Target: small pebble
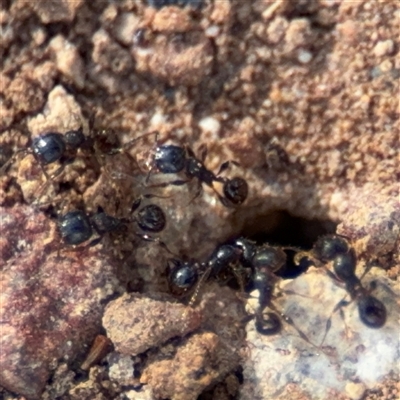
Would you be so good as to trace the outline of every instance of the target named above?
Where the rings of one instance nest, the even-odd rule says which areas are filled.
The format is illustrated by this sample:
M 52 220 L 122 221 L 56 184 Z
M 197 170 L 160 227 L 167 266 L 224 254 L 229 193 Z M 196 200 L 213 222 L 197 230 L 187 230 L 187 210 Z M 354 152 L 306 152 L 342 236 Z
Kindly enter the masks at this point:
M 308 64 L 312 59 L 312 53 L 309 52 L 305 50 L 300 50 L 298 54 L 298 61 L 303 64 Z
M 389 55 L 393 52 L 394 48 L 394 44 L 393 41 L 389 39 L 390 40 L 380 41 L 375 45 L 373 51 L 375 55 L 375 56 L 380 57 L 387 55 Z
M 221 126 L 218 120 L 212 117 L 205 117 L 199 121 L 199 126 L 201 130 L 205 132 L 210 133 L 215 136 L 218 137 Z

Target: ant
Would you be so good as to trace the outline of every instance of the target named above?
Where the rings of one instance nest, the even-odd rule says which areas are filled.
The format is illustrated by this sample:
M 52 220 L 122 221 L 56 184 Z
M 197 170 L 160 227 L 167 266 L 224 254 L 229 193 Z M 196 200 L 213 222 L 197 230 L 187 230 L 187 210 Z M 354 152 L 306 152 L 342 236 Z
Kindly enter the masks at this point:
M 82 126 L 77 129 L 70 130 L 65 133 L 55 132 L 50 132 L 44 133 L 32 139 L 32 143 L 26 148 L 18 150 L 0 167 L 0 177 L 4 174 L 18 155 L 22 153 L 24 157 L 29 154 L 32 154 L 39 165 L 46 178 L 44 185 L 39 190 L 39 194 L 43 193 L 56 177 L 62 173 L 66 164 L 70 163 L 74 158 L 79 149 L 89 150 L 95 166 L 99 166 L 100 159 L 105 155 L 113 155 L 117 153 L 119 145 L 115 135 L 100 133 L 97 134 L 95 139 L 84 135 Z M 60 162 L 61 166 L 50 176 L 44 167 L 53 163 Z M 90 126 L 94 125 L 92 120 Z M 40 195 L 36 196 L 39 200 Z
M 350 296 L 351 301 L 356 301 L 361 322 L 368 327 L 377 329 L 383 327 L 386 322 L 387 313 L 385 305 L 379 300 L 370 294 L 370 290 L 365 289 L 362 285 L 360 280 L 355 273 L 357 263 L 357 259 L 355 251 L 349 244 L 346 238 L 335 234 L 321 236 L 309 252 L 301 252 L 296 255 L 295 261 L 298 265 L 301 258 L 308 257 L 324 264 L 329 262 L 333 263 L 334 274 L 330 270 L 326 270 L 333 279 L 344 283 L 345 289 Z M 343 300 L 336 305 L 333 311 L 334 312 L 351 303 Z M 327 331 L 330 326 L 330 319 L 327 324 Z
M 175 145 L 158 145 L 158 131 L 152 131 L 135 138 L 121 146 L 119 149 L 115 148 L 108 154 L 117 154 L 125 151 L 136 144 L 140 140 L 150 135 L 155 135 L 155 144 L 147 175 L 145 182 L 147 184 L 153 171 L 165 174 L 173 174 L 184 173 L 187 179 L 179 179 L 152 185 L 148 187 L 166 187 L 170 185 L 181 186 L 190 182 L 192 179 L 197 178 L 199 184 L 197 191 L 191 202 L 201 195 L 203 189 L 202 184 L 204 183 L 215 191 L 219 199 L 224 206 L 229 207 L 241 205 L 247 198 L 248 194 L 248 184 L 243 178 L 235 177 L 231 179 L 220 177 L 220 174 L 224 172 L 228 168 L 231 163 L 237 165 L 235 161 L 226 161 L 221 165 L 218 173 L 216 174 L 206 168 L 204 162 L 207 155 L 207 148 L 203 145 L 200 150 L 200 158 L 196 157 L 192 149 L 187 146 L 183 147 Z M 223 184 L 223 196 L 216 191 L 213 185 L 216 181 Z M 122 176 L 126 174 L 117 174 L 117 176 Z
M 225 269 L 230 267 L 233 273 L 238 280 L 241 287 L 241 291 L 244 292 L 243 274 L 250 278 L 250 286 L 252 290 L 257 290 L 259 294 L 258 299 L 258 306 L 255 312 L 255 326 L 257 331 L 261 334 L 270 336 L 279 333 L 282 328 L 281 319 L 272 303 L 273 293 L 276 284 L 280 279 L 276 274 L 286 263 L 286 254 L 280 247 L 268 245 L 258 246 L 250 240 L 243 238 L 238 238 L 231 243 L 223 244 L 216 249 L 207 261 L 202 263 L 192 262 L 185 262 L 176 259 L 170 260 L 169 284 L 172 290 L 185 292 L 197 285 L 189 303 L 192 306 L 202 284 L 207 280 L 210 275 L 217 276 Z M 295 328 L 303 339 L 309 342 L 305 334 L 298 329 L 290 318 L 285 317 L 286 321 Z M 264 312 L 267 308 L 273 311 Z
M 149 204 L 138 210 L 137 215 L 130 218 L 119 218 L 111 216 L 104 212 L 103 208 L 99 206 L 96 213 L 90 216 L 81 210 L 70 211 L 58 218 L 58 229 L 65 244 L 70 245 L 78 245 L 84 243 L 92 237 L 93 233 L 97 233 L 98 237 L 92 240 L 88 245 L 89 247 L 97 245 L 105 234 L 118 231 L 133 221 L 145 232 L 160 232 L 165 228 L 166 222 L 166 218 L 162 209 L 158 206 L 154 204 Z M 147 241 L 157 241 L 164 245 L 159 240 L 147 234 L 135 233 L 135 235 Z M 139 207 L 141 203 L 141 197 L 132 204 L 131 212 L 134 213 Z
M 78 129 L 69 131 L 64 134 L 56 132 L 48 132 L 33 138 L 31 145 L 26 149 L 19 150 L 0 168 L 0 175 L 3 174 L 14 160 L 19 153 L 24 153 L 24 156 L 31 154 L 35 157 L 47 179 L 51 179 L 44 167 L 45 166 L 59 161 L 70 151 L 76 152 L 79 148 L 83 148 L 88 142 L 88 138 L 83 134 L 82 127 Z M 62 170 L 58 170 L 54 175 L 55 176 L 59 174 Z
M 148 181 L 153 170 L 156 170 L 161 173 L 166 174 L 175 173 L 173 174 L 184 172 L 186 179 L 180 179 L 151 186 L 153 187 L 165 187 L 169 185 L 174 185 L 178 186 L 186 184 L 196 177 L 198 181 L 198 189 L 192 201 L 202 194 L 202 184 L 204 183 L 215 191 L 222 204 L 227 207 L 241 205 L 246 199 L 248 195 L 248 184 L 243 178 L 237 177 L 231 179 L 220 177 L 220 174 L 226 170 L 231 163 L 236 165 L 235 161 L 227 161 L 222 164 L 217 174 L 207 169 L 204 164 L 207 153 L 207 148 L 203 145 L 200 150 L 200 157 L 198 158 L 188 146 L 182 147 L 174 145 L 162 145 L 156 147 L 154 155 L 146 181 Z M 214 182 L 219 182 L 223 184 L 223 196 L 218 193 L 213 186 Z
M 38 163 L 46 179 L 46 181 L 38 191 L 37 200 L 40 196 L 53 181 L 55 177 L 61 174 L 66 163 L 72 160 L 78 149 L 92 146 L 92 142 L 83 133 L 82 127 L 77 129 L 68 131 L 64 134 L 56 132 L 48 132 L 33 138 L 31 145 L 27 148 L 18 150 L 0 169 L 0 177 L 4 174 L 15 159 L 17 155 L 22 153 L 25 155 L 32 154 Z M 55 162 L 61 161 L 61 166 L 50 176 L 44 167 Z M 38 200 L 34 201 L 37 205 Z

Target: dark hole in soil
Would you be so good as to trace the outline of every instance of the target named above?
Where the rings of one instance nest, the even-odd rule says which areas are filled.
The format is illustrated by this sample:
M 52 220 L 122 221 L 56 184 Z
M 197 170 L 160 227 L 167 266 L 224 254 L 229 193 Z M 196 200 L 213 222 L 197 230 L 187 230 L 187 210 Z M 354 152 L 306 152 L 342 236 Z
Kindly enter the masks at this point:
M 333 221 L 327 220 L 308 219 L 294 216 L 285 211 L 278 211 L 272 214 L 259 216 L 251 221 L 242 231 L 242 235 L 254 241 L 259 245 L 266 244 L 281 246 L 291 246 L 303 250 L 310 250 L 319 236 L 330 233 L 335 233 L 337 224 Z M 296 253 L 294 250 L 285 250 L 288 256 L 288 260 L 285 268 L 281 269 L 277 274 L 285 279 L 292 279 L 304 272 L 309 267 L 310 263 L 304 259 L 299 267 L 294 264 L 293 258 Z

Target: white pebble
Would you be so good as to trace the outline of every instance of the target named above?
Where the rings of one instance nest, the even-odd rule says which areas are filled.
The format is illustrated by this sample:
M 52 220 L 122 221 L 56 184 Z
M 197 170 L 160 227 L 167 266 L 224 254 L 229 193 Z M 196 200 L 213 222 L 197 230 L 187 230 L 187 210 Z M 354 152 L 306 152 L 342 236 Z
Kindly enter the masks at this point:
M 375 56 L 380 57 L 386 55 L 388 55 L 392 53 L 394 49 L 394 44 L 392 40 L 386 40 L 384 41 L 379 41 L 373 49 Z
M 303 64 L 305 64 L 309 63 L 312 59 L 313 56 L 311 55 L 313 54 L 308 51 L 304 50 L 300 50 L 298 54 L 298 61 Z
M 215 38 L 219 35 L 220 31 L 220 29 L 217 25 L 213 25 L 209 27 L 208 27 L 205 32 L 205 35 L 210 38 Z
M 211 133 L 216 138 L 218 138 L 219 132 L 221 127 L 220 122 L 216 119 L 212 117 L 206 117 L 202 119 L 201 119 L 199 123 L 199 126 L 203 132 Z

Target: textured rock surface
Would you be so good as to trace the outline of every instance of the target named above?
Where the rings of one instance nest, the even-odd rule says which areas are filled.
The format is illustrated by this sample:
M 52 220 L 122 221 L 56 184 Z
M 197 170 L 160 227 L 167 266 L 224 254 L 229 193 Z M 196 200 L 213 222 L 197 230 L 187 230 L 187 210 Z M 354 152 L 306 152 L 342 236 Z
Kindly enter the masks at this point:
M 40 214 L 34 213 L 29 207 L 16 206 L 10 209 L 0 209 L 0 217 L 2 228 L 8 234 L 1 239 L 1 260 L 0 303 L 1 327 L 0 384 L 11 391 L 22 394 L 30 398 L 38 398 L 52 371 L 61 359 L 68 361 L 85 351 L 85 347 L 98 330 L 103 308 L 102 302 L 119 290 L 119 285 L 107 258 L 101 257 L 98 251 L 81 250 L 76 252 L 62 248 L 59 257 L 57 253 L 59 240 L 54 234 L 54 224 Z
M 271 241 L 281 241 L 275 231 L 295 232 L 287 241 L 315 238 L 313 218 L 338 224 L 338 232 L 349 237 L 362 262 L 372 262 L 384 269 L 383 275 L 373 270 L 371 280 L 398 279 L 399 271 L 399 83 L 399 13 L 397 1 L 258 1 L 227 0 L 190 2 L 194 7 L 177 7 L 171 2 L 126 1 L 122 2 L 5 2 L 0 12 L 0 163 L 28 144 L 32 137 L 52 129 L 63 133 L 82 124 L 86 136 L 98 129 L 113 129 L 123 142 L 157 129 L 161 142 L 168 140 L 192 146 L 195 151 L 204 143 L 209 148 L 206 166 L 216 171 L 226 159 L 240 162 L 225 174 L 244 176 L 250 184 L 250 197 L 237 211 L 224 208 L 209 189 L 191 203 L 196 185 L 150 190 L 169 199 L 154 199 L 167 212 L 167 228 L 159 236 L 174 253 L 203 261 L 218 244 L 238 234 L 270 234 Z M 0 181 L 0 204 L 8 207 L 1 222 L 1 252 L 7 260 L 0 279 L 6 284 L 7 301 L 17 298 L 26 311 L 26 329 L 53 323 L 49 315 L 62 324 L 54 333 L 54 348 L 48 360 L 39 352 L 33 356 L 28 345 L 19 354 L 44 363 L 52 361 L 51 368 L 38 368 L 32 378 L 45 383 L 47 371 L 56 370 L 43 395 L 44 400 L 62 397 L 74 399 L 155 398 L 150 385 L 141 390 L 120 388 L 121 383 L 110 380 L 107 362 L 90 370 L 88 380 L 80 381 L 73 364 L 98 331 L 101 321 L 103 282 L 113 275 L 103 264 L 108 256 L 113 258 L 128 290 L 141 291 L 145 296 L 168 291 L 165 262 L 169 255 L 155 244 L 138 245 L 133 233 L 103 241 L 104 254 L 99 259 L 96 250 L 76 252 L 54 265 L 57 242 L 43 243 L 53 226 L 42 214 L 10 206 L 24 202 L 31 205 L 45 177 L 33 157 L 20 154 Z M 41 197 L 56 208 L 84 203 L 90 210 L 102 205 L 110 213 L 122 216 L 142 191 L 143 174 L 133 160 L 123 154 L 94 161 L 86 151 L 81 151 Z M 81 306 L 94 308 L 89 320 L 82 316 L 76 330 L 98 327 L 77 346 L 73 339 L 68 369 L 63 362 L 55 369 L 64 349 L 57 340 L 68 337 L 66 330 L 71 310 L 48 305 L 48 283 L 38 265 L 49 271 L 67 271 L 66 280 L 75 272 L 85 285 L 76 292 L 99 284 L 93 305 L 86 297 Z M 235 290 L 206 284 L 201 298 L 214 300 L 201 306 L 203 335 L 219 334 L 234 349 L 231 367 L 238 367 L 237 354 L 243 354 L 244 311 L 219 305 L 234 303 Z M 368 381 L 363 377 L 367 399 L 398 398 L 398 377 L 395 372 Z M 338 382 L 334 372 L 332 380 L 338 398 L 354 398 L 365 389 L 350 380 Z M 143 169 L 155 139 L 148 137 L 129 150 Z M 252 335 L 251 321 L 247 349 L 286 352 Z M 308 386 L 289 383 L 279 396 L 307 399 Z M 236 393 L 220 375 L 221 383 L 208 395 L 224 399 Z M 307 219 L 303 231 L 294 219 L 284 226 L 279 210 Z M 297 354 L 297 342 L 286 332 L 280 340 Z M 342 332 L 342 321 L 334 321 L 327 339 Z M 252 394 L 263 390 L 245 376 L 244 385 Z M 54 295 L 74 294 L 74 286 L 62 285 Z M 91 266 L 95 278 L 86 279 L 82 264 Z M 350 318 L 352 305 L 343 310 L 350 326 L 358 321 Z M 32 338 L 47 346 L 45 330 Z M 29 219 L 29 226 L 6 222 L 14 215 L 14 220 Z M 17 286 L 10 271 L 17 272 L 25 286 Z M 337 288 L 330 286 L 328 300 L 336 297 Z M 15 358 L 6 361 L 16 369 L 22 368 Z M 31 266 L 38 273 L 25 275 L 25 266 Z M 282 309 L 293 297 L 282 295 Z M 2 390 L 1 395 L 8 399 L 19 398 Z M 156 183 L 167 177 L 153 175 L 151 181 Z M 168 389 L 153 382 L 159 394 Z M 18 328 L 19 318 L 5 323 Z M 26 331 L 22 328 L 12 337 L 21 338 Z M 138 373 L 146 366 L 147 359 L 139 362 Z M 45 167 L 50 175 L 60 165 Z M 161 355 L 153 348 L 155 363 Z M 319 284 L 310 282 L 310 293 Z M 303 353 L 294 362 L 302 365 Z M 39 320 L 33 319 L 38 311 L 43 311 Z M 179 386 L 180 375 L 171 384 Z M 32 297 L 40 297 L 32 308 Z M 106 268 L 105 276 L 95 275 Z M 327 318 L 320 316 L 322 326 Z M 94 116 L 94 129 L 89 123 Z
M 232 352 L 215 333 L 207 332 L 193 335 L 178 346 L 176 352 L 171 359 L 167 360 L 163 359 L 150 361 L 150 365 L 146 367 L 141 378 L 141 383 L 150 384 L 153 389 L 156 398 L 170 398 L 173 400 L 196 400 L 205 388 L 218 381 L 221 377 L 229 372 L 232 367 Z
M 199 327 L 201 322 L 201 315 L 196 311 L 181 304 L 175 303 L 169 296 L 155 295 L 150 298 L 137 294 L 127 294 L 110 303 L 105 311 L 103 319 L 103 323 L 108 335 L 118 352 L 128 355 L 136 355 L 142 353 L 150 348 L 159 346 L 172 337 L 180 336 L 184 336 Z
M 268 337 L 258 335 L 251 324 L 248 325 L 248 340 L 255 345 L 249 350 L 251 354 L 244 370 L 245 380 L 241 393 L 243 399 L 275 399 L 279 396 L 289 397 L 287 390 L 295 389 L 312 399 L 329 399 L 342 393 L 352 399 L 362 399 L 367 389 L 372 387 L 390 373 L 399 374 L 398 360 L 400 352 L 399 321 L 400 306 L 398 300 L 400 293 L 399 282 L 394 282 L 386 277 L 380 268 L 373 268 L 363 281 L 366 288 L 372 280 L 378 281 L 378 288 L 371 293 L 386 305 L 388 316 L 385 326 L 380 329 L 372 329 L 365 326 L 359 318 L 356 302 L 342 308 L 344 320 L 340 317 L 340 311 L 333 312 L 339 302 L 348 297 L 345 290 L 332 280 L 323 269 L 312 268 L 305 274 L 291 281 L 283 281 L 280 289 L 291 293 L 277 298 L 276 305 L 307 337 L 309 342 L 302 338 L 293 326 L 286 323 L 283 332 L 279 335 Z M 331 317 L 331 328 L 326 331 L 326 322 Z

